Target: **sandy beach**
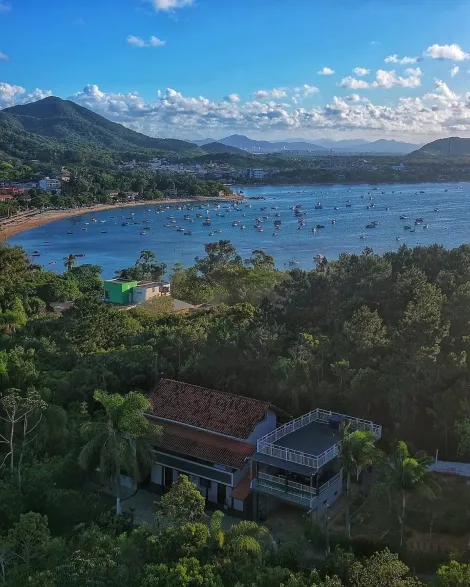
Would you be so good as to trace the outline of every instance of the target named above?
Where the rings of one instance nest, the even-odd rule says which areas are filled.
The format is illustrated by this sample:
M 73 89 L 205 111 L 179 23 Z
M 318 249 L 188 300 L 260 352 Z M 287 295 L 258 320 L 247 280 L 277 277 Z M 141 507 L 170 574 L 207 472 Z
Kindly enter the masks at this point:
M 22 231 L 29 230 L 48 223 L 61 219 L 74 216 L 114 209 L 137 206 L 145 206 L 175 204 L 181 204 L 191 202 L 222 201 L 233 201 L 235 198 L 222 198 L 218 197 L 210 198 L 199 198 L 183 199 L 169 199 L 154 201 L 144 201 L 114 204 L 100 204 L 89 207 L 78 208 L 70 210 L 50 210 L 43 212 L 37 212 L 25 213 L 0 221 L 0 242 L 4 241 L 10 237 Z

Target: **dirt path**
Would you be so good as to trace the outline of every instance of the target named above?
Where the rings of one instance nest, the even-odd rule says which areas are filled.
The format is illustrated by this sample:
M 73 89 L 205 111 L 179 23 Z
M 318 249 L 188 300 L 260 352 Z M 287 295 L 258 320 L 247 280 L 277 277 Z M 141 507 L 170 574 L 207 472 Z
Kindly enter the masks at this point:
M 114 204 L 101 204 L 88 207 L 83 207 L 70 210 L 50 210 L 43 212 L 22 213 L 16 216 L 0 221 L 0 242 L 18 233 L 64 218 L 90 213 L 135 206 L 145 206 L 175 204 L 176 203 L 181 204 L 191 202 L 205 202 L 209 201 L 222 202 L 227 202 L 234 201 L 234 198 L 203 198 L 197 197 L 189 199 L 169 199 L 154 201 L 144 201 Z

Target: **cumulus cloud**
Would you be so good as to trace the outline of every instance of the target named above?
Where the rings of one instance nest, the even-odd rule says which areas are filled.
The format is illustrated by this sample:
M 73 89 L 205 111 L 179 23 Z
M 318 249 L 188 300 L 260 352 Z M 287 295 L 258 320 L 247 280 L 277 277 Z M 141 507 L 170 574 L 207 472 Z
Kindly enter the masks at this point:
M 339 86 L 345 88 L 354 90 L 357 89 L 366 89 L 371 87 L 370 83 L 364 80 L 360 80 L 352 77 L 353 76 L 348 76 L 343 78 L 339 84 Z
M 398 65 L 412 64 L 417 63 L 421 59 L 417 57 L 408 57 L 406 56 L 402 58 L 399 58 L 397 54 L 387 56 L 384 61 L 386 63 L 400 64 Z
M 194 0 L 148 0 L 154 7 L 158 11 L 172 11 L 181 8 L 191 6 L 194 4 Z
M 249 133 L 260 132 L 279 133 L 326 132 L 349 132 L 416 135 L 422 137 L 435 137 L 448 135 L 453 132 L 470 133 L 470 94 L 456 94 L 443 80 L 435 80 L 433 91 L 420 97 L 403 97 L 386 105 L 374 103 L 353 92 L 348 97 L 335 97 L 324 106 L 305 107 L 289 100 L 289 104 L 285 104 L 276 99 L 256 100 L 227 99 L 211 100 L 203 96 L 187 96 L 177 90 L 169 88 L 157 94 L 154 99 L 146 100 L 136 92 L 124 93 L 107 92 L 92 83 L 72 95 L 70 99 L 110 119 L 151 136 L 169 136 L 185 138 L 193 136 L 212 136 L 212 131 Z M 31 101 L 50 95 L 49 91 L 39 90 L 30 93 L 22 87 L 0 82 L 0 108 Z M 391 84 L 390 79 L 383 78 L 383 84 Z M 419 73 L 414 70 L 412 75 Z
M 301 97 L 305 97 L 312 94 L 320 92 L 319 91 L 319 90 L 316 86 L 305 84 L 304 85 L 297 87 L 294 88 L 295 96 L 297 100 Z
M 270 90 L 259 90 L 253 93 L 253 97 L 258 100 L 264 100 L 269 98 L 273 98 L 278 99 L 287 96 L 287 91 L 283 88 L 274 88 Z
M 0 61 L 8 61 L 9 59 L 8 55 L 7 55 L 4 53 L 0 51 Z
M 450 73 L 451 77 L 455 77 L 458 74 L 459 70 L 459 66 L 455 65 L 451 68 Z
M 361 89 L 371 89 L 378 88 L 389 89 L 393 87 L 400 87 L 413 88 L 421 86 L 421 75 L 422 73 L 419 67 L 414 69 L 410 68 L 405 70 L 407 77 L 398 76 L 395 70 L 378 70 L 376 73 L 376 77 L 375 81 L 371 82 L 354 78 L 350 76 L 342 79 L 339 85 L 341 87 L 354 90 Z
M 9 12 L 11 10 L 11 6 L 8 4 L 1 2 L 0 3 L 0 14 Z
M 238 94 L 232 93 L 225 97 L 224 100 L 231 103 L 239 103 L 240 101 L 240 97 Z
M 347 102 L 356 103 L 364 102 L 368 102 L 370 101 L 366 98 L 362 97 L 358 94 L 355 93 L 345 97 L 345 99 Z
M 369 74 L 370 73 L 370 69 L 368 69 L 360 67 L 355 67 L 353 70 L 353 71 L 357 76 L 361 77 Z
M 0 109 L 20 104 L 24 104 L 38 100 L 52 95 L 52 91 L 48 90 L 36 89 L 32 92 L 28 92 L 24 87 L 17 85 L 12 85 L 4 82 L 0 82 Z
M 136 36 L 130 35 L 127 38 L 127 43 L 132 46 L 141 48 L 154 47 L 158 47 L 166 45 L 166 41 L 162 40 L 155 36 L 151 36 L 148 41 Z
M 324 67 L 316 73 L 318 73 L 318 75 L 323 75 L 327 76 L 332 75 L 336 72 L 334 70 L 328 67 Z
M 447 59 L 455 61 L 462 61 L 470 58 L 470 55 L 462 50 L 459 45 L 455 44 L 447 45 L 442 45 L 434 44 L 427 49 L 424 53 L 424 57 L 429 57 L 433 59 L 437 59 L 442 60 Z

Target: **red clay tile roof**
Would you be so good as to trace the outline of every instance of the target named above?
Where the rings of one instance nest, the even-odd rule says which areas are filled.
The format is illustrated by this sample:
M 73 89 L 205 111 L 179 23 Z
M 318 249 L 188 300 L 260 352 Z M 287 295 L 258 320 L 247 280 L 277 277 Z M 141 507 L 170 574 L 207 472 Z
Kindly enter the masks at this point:
M 243 501 L 249 496 L 251 490 L 250 483 L 250 476 L 249 471 L 232 490 L 231 493 L 231 497 L 238 500 Z
M 246 458 L 254 452 L 256 447 L 251 444 L 227 438 L 200 430 L 189 428 L 183 425 L 158 420 L 154 422 L 163 428 L 162 434 L 157 437 L 155 443 L 157 450 L 168 451 L 203 460 L 215 464 L 225 465 L 237 469 L 242 467 Z
M 159 418 L 170 420 L 241 439 L 247 439 L 254 428 L 264 417 L 271 403 L 213 390 L 186 383 L 167 379 L 162 379 L 150 395 L 151 409 L 149 413 Z

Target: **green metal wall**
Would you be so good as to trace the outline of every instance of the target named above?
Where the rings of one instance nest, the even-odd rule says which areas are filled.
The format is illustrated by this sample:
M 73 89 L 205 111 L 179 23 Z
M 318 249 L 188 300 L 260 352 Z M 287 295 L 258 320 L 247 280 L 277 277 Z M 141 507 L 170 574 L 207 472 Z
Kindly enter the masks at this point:
M 104 281 L 105 301 L 121 305 L 126 305 L 132 303 L 132 291 L 137 285 L 137 281 L 127 282 Z

